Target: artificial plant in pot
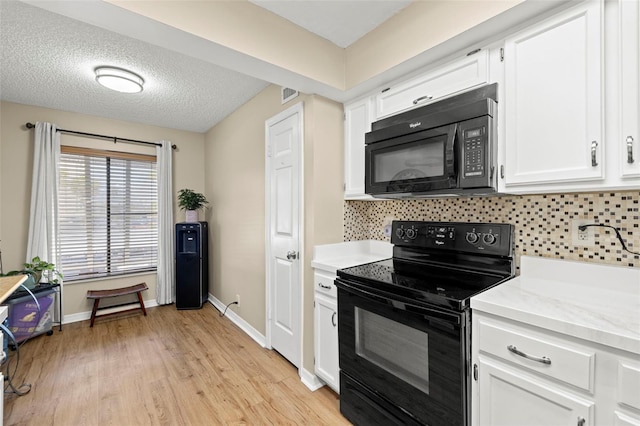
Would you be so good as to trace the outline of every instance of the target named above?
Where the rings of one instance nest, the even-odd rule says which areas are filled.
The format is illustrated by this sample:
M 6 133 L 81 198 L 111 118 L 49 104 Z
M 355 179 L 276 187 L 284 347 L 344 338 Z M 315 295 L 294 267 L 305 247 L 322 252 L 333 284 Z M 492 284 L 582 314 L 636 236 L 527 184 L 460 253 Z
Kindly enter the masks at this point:
M 185 218 L 185 222 L 198 222 L 198 215 L 197 211 L 205 206 L 208 202 L 203 194 L 195 192 L 190 189 L 181 189 L 178 193 L 178 204 L 181 209 L 186 211 Z

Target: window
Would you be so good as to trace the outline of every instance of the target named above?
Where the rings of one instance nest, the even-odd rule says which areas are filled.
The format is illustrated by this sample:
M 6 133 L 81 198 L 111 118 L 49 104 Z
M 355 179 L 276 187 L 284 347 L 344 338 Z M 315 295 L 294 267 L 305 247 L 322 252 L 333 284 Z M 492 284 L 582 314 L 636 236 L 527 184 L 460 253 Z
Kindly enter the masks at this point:
M 90 278 L 103 277 L 155 270 L 157 265 L 158 209 L 156 159 L 152 156 L 62 146 L 60 160 L 59 221 L 60 261 L 66 282 Z

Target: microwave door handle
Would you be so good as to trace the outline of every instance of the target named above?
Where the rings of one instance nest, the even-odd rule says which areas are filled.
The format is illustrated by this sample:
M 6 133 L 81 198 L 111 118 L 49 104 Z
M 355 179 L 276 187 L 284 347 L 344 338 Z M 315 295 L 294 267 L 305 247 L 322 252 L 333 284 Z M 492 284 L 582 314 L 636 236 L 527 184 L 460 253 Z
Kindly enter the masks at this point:
M 461 150 L 458 146 L 458 124 L 454 123 L 449 126 L 446 144 L 447 145 L 445 149 L 445 165 L 447 168 L 446 172 L 447 176 L 457 179 L 457 172 L 456 174 L 457 166 L 456 161 L 458 154 Z M 451 162 L 446 161 L 447 158 L 452 158 L 455 160 Z

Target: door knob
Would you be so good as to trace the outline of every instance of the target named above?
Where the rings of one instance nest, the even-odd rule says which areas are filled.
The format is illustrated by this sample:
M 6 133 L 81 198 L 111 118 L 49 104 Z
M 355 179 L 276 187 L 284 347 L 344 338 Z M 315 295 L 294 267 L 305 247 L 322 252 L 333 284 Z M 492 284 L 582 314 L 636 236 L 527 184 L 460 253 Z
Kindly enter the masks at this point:
M 286 256 L 288 260 L 296 259 L 297 257 L 297 252 L 293 251 L 288 251 Z

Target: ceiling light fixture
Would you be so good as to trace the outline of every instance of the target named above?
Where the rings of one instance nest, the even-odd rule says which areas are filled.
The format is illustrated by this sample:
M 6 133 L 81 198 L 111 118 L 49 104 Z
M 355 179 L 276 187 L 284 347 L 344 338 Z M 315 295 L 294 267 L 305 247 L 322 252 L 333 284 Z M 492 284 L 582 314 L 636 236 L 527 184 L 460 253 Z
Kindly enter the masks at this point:
M 103 86 L 116 91 L 126 93 L 137 93 L 142 91 L 143 89 L 144 80 L 138 75 L 127 70 L 113 67 L 99 67 L 95 69 L 96 81 Z

